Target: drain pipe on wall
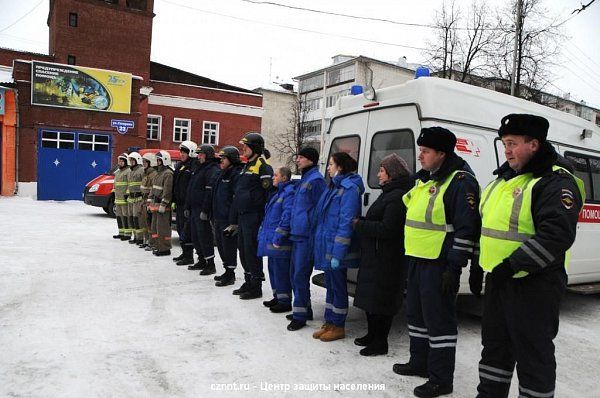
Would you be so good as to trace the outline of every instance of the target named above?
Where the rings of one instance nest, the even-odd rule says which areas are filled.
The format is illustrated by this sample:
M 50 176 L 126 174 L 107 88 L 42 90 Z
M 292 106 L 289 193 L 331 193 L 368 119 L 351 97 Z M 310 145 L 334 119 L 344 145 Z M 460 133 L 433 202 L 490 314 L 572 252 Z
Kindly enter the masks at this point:
M 18 195 L 19 183 L 19 155 L 20 133 L 20 124 L 19 101 L 19 94 L 17 89 L 14 90 L 15 101 L 16 123 L 16 129 L 15 133 L 16 135 L 15 156 L 15 186 L 14 195 Z

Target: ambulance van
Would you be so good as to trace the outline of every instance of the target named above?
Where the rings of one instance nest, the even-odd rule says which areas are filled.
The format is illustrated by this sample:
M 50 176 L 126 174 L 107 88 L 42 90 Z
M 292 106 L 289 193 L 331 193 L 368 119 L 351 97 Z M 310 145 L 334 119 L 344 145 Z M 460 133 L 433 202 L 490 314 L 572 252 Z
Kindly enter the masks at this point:
M 333 153 L 340 151 L 349 152 L 358 162 L 358 172 L 364 179 L 366 191 L 363 197 L 363 215 L 380 193 L 377 176 L 379 164 L 385 156 L 395 153 L 405 159 L 413 171 L 419 170 L 417 138 L 423 127 L 442 126 L 453 132 L 457 136 L 456 153 L 469 163 L 476 175 L 482 190 L 493 178 L 492 172 L 505 162 L 503 146 L 497 132 L 501 118 L 509 113 L 530 113 L 548 118 L 550 124 L 548 139 L 561 154 L 573 163 L 576 175 L 584 181 L 586 190 L 586 202 L 580 217 L 568 271 L 570 288 L 585 293 L 596 292 L 600 282 L 600 252 L 597 247 L 600 240 L 600 128 L 594 124 L 576 116 L 541 105 L 490 90 L 445 79 L 430 77 L 422 77 L 397 86 L 367 91 L 368 95 L 359 95 L 344 97 L 337 103 L 329 128 L 325 135 L 323 155 L 320 161 L 324 172 L 328 157 Z M 463 272 L 460 293 L 468 293 L 468 268 Z M 352 284 L 357 279 L 355 272 L 349 274 L 349 290 L 354 291 Z

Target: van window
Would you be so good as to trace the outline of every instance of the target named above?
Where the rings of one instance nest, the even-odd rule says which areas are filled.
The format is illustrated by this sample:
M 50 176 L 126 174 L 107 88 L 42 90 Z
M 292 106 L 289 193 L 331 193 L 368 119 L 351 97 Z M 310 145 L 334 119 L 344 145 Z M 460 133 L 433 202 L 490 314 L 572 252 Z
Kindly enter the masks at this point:
M 379 188 L 379 184 L 377 176 L 382 159 L 391 154 L 395 153 L 406 161 L 412 172 L 415 168 L 415 157 L 414 136 L 411 130 L 406 129 L 404 130 L 399 130 L 379 132 L 374 135 L 371 142 L 371 147 L 369 160 L 368 181 L 368 185 L 372 188 Z
M 598 159 L 589 157 L 585 155 L 567 152 L 564 157 L 573 163 L 574 169 L 574 174 L 583 181 L 585 187 L 586 201 L 600 201 L 600 160 Z
M 324 172 L 327 183 L 329 184 L 330 178 L 327 172 L 327 166 L 330 158 L 332 154 L 339 152 L 346 152 L 359 163 L 360 147 L 360 137 L 357 135 L 351 135 L 353 136 L 338 137 L 333 140 L 330 149 L 328 156 L 325 160 L 325 170 Z

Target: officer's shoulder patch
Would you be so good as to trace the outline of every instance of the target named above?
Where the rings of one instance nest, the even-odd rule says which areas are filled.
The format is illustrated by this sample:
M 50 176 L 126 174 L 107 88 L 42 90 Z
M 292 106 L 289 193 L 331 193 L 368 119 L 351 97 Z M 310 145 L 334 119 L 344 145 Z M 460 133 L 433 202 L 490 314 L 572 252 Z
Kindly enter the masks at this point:
M 264 189 L 266 189 L 270 187 L 271 185 L 271 180 L 269 179 L 263 178 L 265 179 L 261 179 L 261 184 Z
M 456 178 L 460 180 L 461 180 L 465 178 L 465 173 L 463 172 L 458 172 Z
M 466 202 L 467 202 L 471 210 L 474 210 L 476 205 L 476 199 L 475 194 L 471 192 L 467 192 L 465 195 Z
M 574 203 L 574 196 L 572 191 L 568 189 L 562 189 L 561 192 L 560 199 L 562 204 L 566 209 L 570 209 L 573 207 Z

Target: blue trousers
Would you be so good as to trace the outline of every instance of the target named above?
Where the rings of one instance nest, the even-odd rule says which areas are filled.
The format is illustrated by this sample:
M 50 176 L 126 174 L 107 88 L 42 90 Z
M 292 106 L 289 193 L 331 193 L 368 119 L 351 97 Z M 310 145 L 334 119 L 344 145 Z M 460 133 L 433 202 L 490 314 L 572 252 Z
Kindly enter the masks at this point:
M 199 257 L 204 257 L 206 260 L 214 258 L 214 243 L 212 226 L 209 220 L 200 220 L 200 209 L 192 209 L 189 221 L 191 228 L 191 240 Z
M 290 275 L 290 258 L 280 258 L 268 257 L 268 267 L 271 286 L 273 290 L 273 296 L 277 299 L 279 303 L 290 305 L 291 304 L 292 290 Z
M 338 327 L 344 327 L 348 311 L 347 273 L 347 268 L 339 268 L 337 269 L 325 270 L 325 278 L 327 290 L 326 293 L 326 302 L 324 314 L 324 318 L 326 323 L 332 324 Z
M 455 357 L 457 338 L 456 297 L 452 297 L 442 294 L 442 276 L 446 266 L 441 262 L 410 257 L 408 266 L 407 293 L 407 319 L 410 341 L 410 363 L 414 369 L 428 370 L 430 381 L 437 384 L 445 385 L 453 383 L 453 375 L 455 367 Z
M 306 321 L 312 314 L 310 292 L 310 279 L 312 272 L 312 260 L 313 254 L 310 250 L 310 244 L 308 239 L 296 240 L 292 239 L 291 275 L 293 292 L 293 318 L 302 321 Z

